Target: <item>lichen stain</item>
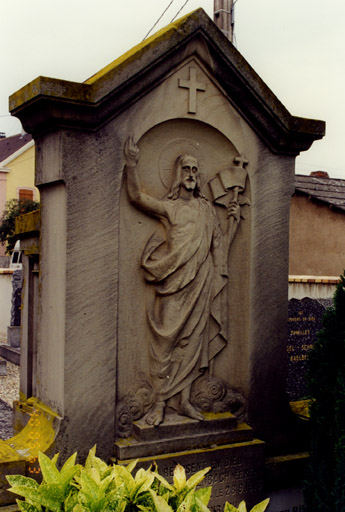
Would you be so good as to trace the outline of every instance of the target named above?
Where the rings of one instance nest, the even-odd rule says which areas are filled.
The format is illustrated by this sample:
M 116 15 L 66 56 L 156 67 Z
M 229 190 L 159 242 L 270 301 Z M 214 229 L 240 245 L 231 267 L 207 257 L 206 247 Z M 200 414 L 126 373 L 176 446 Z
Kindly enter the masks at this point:
M 111 71 L 120 68 L 134 60 L 140 60 L 143 54 L 147 51 L 151 50 L 160 43 L 165 40 L 170 40 L 174 32 L 179 32 L 187 20 L 193 18 L 202 9 L 198 9 L 181 18 L 175 22 L 171 23 L 157 32 L 147 39 L 138 44 L 105 67 L 85 81 L 84 83 L 91 85 Z

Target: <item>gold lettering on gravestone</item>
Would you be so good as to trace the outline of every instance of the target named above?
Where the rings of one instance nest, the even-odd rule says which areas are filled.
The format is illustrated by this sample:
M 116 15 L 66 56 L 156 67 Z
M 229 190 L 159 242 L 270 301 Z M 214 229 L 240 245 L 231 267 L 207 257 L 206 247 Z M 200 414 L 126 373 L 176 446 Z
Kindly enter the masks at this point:
M 316 321 L 316 317 L 312 316 L 307 316 L 303 317 L 289 317 L 288 320 L 290 322 L 297 322 L 304 321 L 314 322 Z
M 208 486 L 212 486 L 212 499 L 215 500 L 223 498 L 231 502 L 232 498 L 259 492 L 262 490 L 262 475 L 260 470 L 247 466 L 246 462 L 242 461 L 238 456 L 230 459 L 225 459 L 221 465 L 218 461 L 211 461 L 212 471 L 206 475 L 203 485 Z M 211 511 L 215 511 L 221 510 L 218 504 L 212 505 L 212 501 L 209 507 Z
M 317 333 L 321 326 L 323 312 L 325 308 L 319 301 L 309 298 L 305 298 L 301 300 L 293 299 L 289 300 L 288 335 L 286 347 L 288 362 L 287 390 L 290 400 L 297 400 L 305 397 L 307 392 L 305 378 L 307 368 L 308 352 L 313 349 Z
M 302 355 L 291 356 L 290 359 L 291 362 L 293 362 L 306 361 L 307 360 L 307 356 L 306 354 L 302 354 Z
M 211 467 L 211 472 L 207 474 L 200 486 L 212 486 L 212 495 L 209 509 L 213 512 L 223 512 L 223 502 L 228 501 L 242 499 L 245 495 L 247 500 L 249 495 L 255 495 L 261 492 L 263 487 L 263 481 L 261 468 L 257 468 L 254 462 L 238 456 L 230 456 L 226 457 L 187 462 L 183 463 L 186 473 L 187 479 L 193 474 L 207 467 Z M 166 479 L 172 480 L 175 464 L 159 464 L 160 471 Z
M 303 344 L 301 348 L 302 351 L 308 351 L 312 349 L 313 348 L 313 344 Z

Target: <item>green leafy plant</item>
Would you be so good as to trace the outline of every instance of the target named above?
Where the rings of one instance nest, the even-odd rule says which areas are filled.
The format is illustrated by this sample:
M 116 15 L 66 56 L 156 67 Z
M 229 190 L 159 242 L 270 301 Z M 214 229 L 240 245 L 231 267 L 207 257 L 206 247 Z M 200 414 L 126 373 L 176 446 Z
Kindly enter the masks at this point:
M 211 493 L 211 487 L 196 489 L 197 485 L 202 481 L 209 468 L 200 471 L 187 480 L 183 466 L 177 466 L 174 473 L 174 481 L 172 486 L 156 471 L 139 469 L 133 477 L 132 472 L 137 462 L 130 463 L 127 467 L 119 465 L 109 466 L 95 455 L 95 447 L 90 451 L 84 466 L 75 464 L 76 454 L 69 458 L 60 471 L 56 467 L 58 454 L 51 460 L 42 453 L 38 454 L 43 479 L 40 485 L 33 479 L 18 475 L 8 476 L 7 479 L 11 486 L 10 491 L 25 498 L 25 501 L 16 500 L 20 510 L 28 512 L 46 511 L 53 512 L 67 511 L 66 512 L 108 511 L 127 512 L 137 511 L 150 512 L 185 512 L 189 511 L 198 512 L 206 512 Z
M 66 462 L 60 472 L 56 466 L 58 454 L 51 460 L 44 454 L 39 453 L 39 461 L 43 478 L 40 485 L 33 479 L 18 475 L 6 476 L 11 486 L 10 491 L 26 499 L 16 501 L 21 511 L 30 512 L 112 512 L 209 512 L 208 505 L 211 494 L 211 487 L 197 488 L 210 468 L 206 468 L 193 475 L 187 480 L 184 468 L 179 465 L 175 467 L 172 485 L 158 473 L 157 469 L 139 469 L 133 477 L 133 471 L 136 465 L 136 460 L 127 466 L 117 465 L 109 466 L 95 455 L 95 446 L 90 451 L 84 466 L 75 464 L 76 454 L 72 455 Z M 224 512 L 247 512 L 243 501 L 238 509 L 227 503 Z M 268 500 L 255 506 L 251 512 L 263 512 L 267 506 Z
M 239 507 L 237 508 L 227 502 L 226 503 L 224 508 L 224 512 L 247 512 L 246 504 L 243 500 L 239 505 Z M 252 508 L 250 512 L 264 512 L 266 509 L 269 503 L 270 499 L 268 498 L 263 501 L 257 504 Z
M 42 472 L 43 480 L 40 485 L 36 480 L 20 475 L 11 475 L 6 477 L 12 487 L 10 490 L 20 496 L 24 497 L 27 500 L 24 502 L 17 500 L 17 503 L 21 511 L 34 512 L 44 510 L 53 512 L 63 510 L 73 510 L 72 503 L 76 491 L 72 483 L 74 477 L 80 470 L 81 466 L 75 465 L 76 453 L 67 460 L 60 472 L 56 467 L 56 463 L 58 459 L 58 453 L 51 460 L 44 454 L 40 452 L 39 457 L 40 468 Z M 61 508 L 64 503 L 66 508 Z
M 3 212 L 0 221 L 0 242 L 4 244 L 6 243 L 6 253 L 9 254 L 11 253 L 15 245 L 17 239 L 15 235 L 15 219 L 20 215 L 36 210 L 40 209 L 40 204 L 39 202 L 27 199 L 12 199 L 7 201 Z

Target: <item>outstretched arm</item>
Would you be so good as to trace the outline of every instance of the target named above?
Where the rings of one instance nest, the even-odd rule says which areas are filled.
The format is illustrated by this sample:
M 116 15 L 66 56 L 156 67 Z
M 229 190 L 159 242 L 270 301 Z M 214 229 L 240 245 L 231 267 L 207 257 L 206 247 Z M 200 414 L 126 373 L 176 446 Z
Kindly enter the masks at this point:
M 162 202 L 148 195 L 142 191 L 136 169 L 137 163 L 139 159 L 139 149 L 133 140 L 133 136 L 129 136 L 125 144 L 124 150 L 125 158 L 125 171 L 127 179 L 127 191 L 130 201 L 136 206 L 144 211 L 155 215 L 162 216 L 166 215 L 166 211 Z

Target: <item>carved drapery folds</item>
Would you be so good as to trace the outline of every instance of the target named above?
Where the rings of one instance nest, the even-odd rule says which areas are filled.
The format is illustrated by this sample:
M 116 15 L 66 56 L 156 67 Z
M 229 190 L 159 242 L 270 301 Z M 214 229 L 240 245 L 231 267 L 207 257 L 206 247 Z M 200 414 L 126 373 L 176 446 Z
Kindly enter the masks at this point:
M 156 396 L 154 391 L 148 379 L 147 380 L 143 375 L 140 383 L 129 390 L 127 394 L 122 401 L 118 404 L 116 412 L 116 429 L 118 437 L 122 438 L 126 438 L 131 435 L 134 421 L 141 419 L 151 408 L 155 402 Z
M 209 412 L 232 412 L 239 420 L 243 419 L 245 412 L 245 399 L 240 393 L 230 388 L 221 380 L 207 374 L 200 377 L 193 383 L 191 390 L 191 400 L 195 407 L 202 411 Z
M 133 422 L 145 417 L 145 421 L 152 426 L 159 426 L 172 408 L 179 414 L 199 421 L 204 420 L 203 412 L 231 412 L 242 418 L 245 410 L 245 401 L 242 395 L 232 389 L 214 373 L 214 363 L 229 342 L 228 318 L 229 292 L 229 254 L 233 240 L 244 217 L 244 207 L 249 205 L 249 199 L 243 195 L 246 188 L 248 160 L 238 152 L 229 156 L 224 149 L 221 163 L 212 170 L 208 169 L 213 160 L 195 139 L 179 137 L 171 138 L 158 153 L 158 169 L 144 169 L 151 161 L 145 156 L 145 164 L 140 162 L 140 148 L 130 136 L 124 148 L 127 197 L 134 207 L 156 222 L 157 229 L 148 239 L 142 250 L 140 275 L 144 280 L 149 293 L 144 305 L 146 311 L 148 368 L 142 367 L 145 377 L 125 394 L 117 408 L 117 433 L 119 437 L 131 436 Z M 155 193 L 143 189 L 139 177 L 158 175 L 167 192 L 161 200 Z M 219 209 L 224 211 L 219 217 Z M 137 173 L 138 164 L 141 170 Z
M 225 383 L 226 382 L 206 374 L 199 377 L 192 385 L 190 398 L 191 402 L 196 409 L 201 412 L 208 412 L 217 413 L 230 412 L 236 416 L 238 420 L 243 420 L 246 410 L 246 405 L 245 400 L 242 394 L 228 387 Z M 116 413 L 116 433 L 119 438 L 129 438 L 133 433 L 133 423 L 146 415 L 155 402 L 156 398 L 155 392 L 150 384 L 149 379 L 144 378 L 137 387 L 133 387 L 119 404 Z

